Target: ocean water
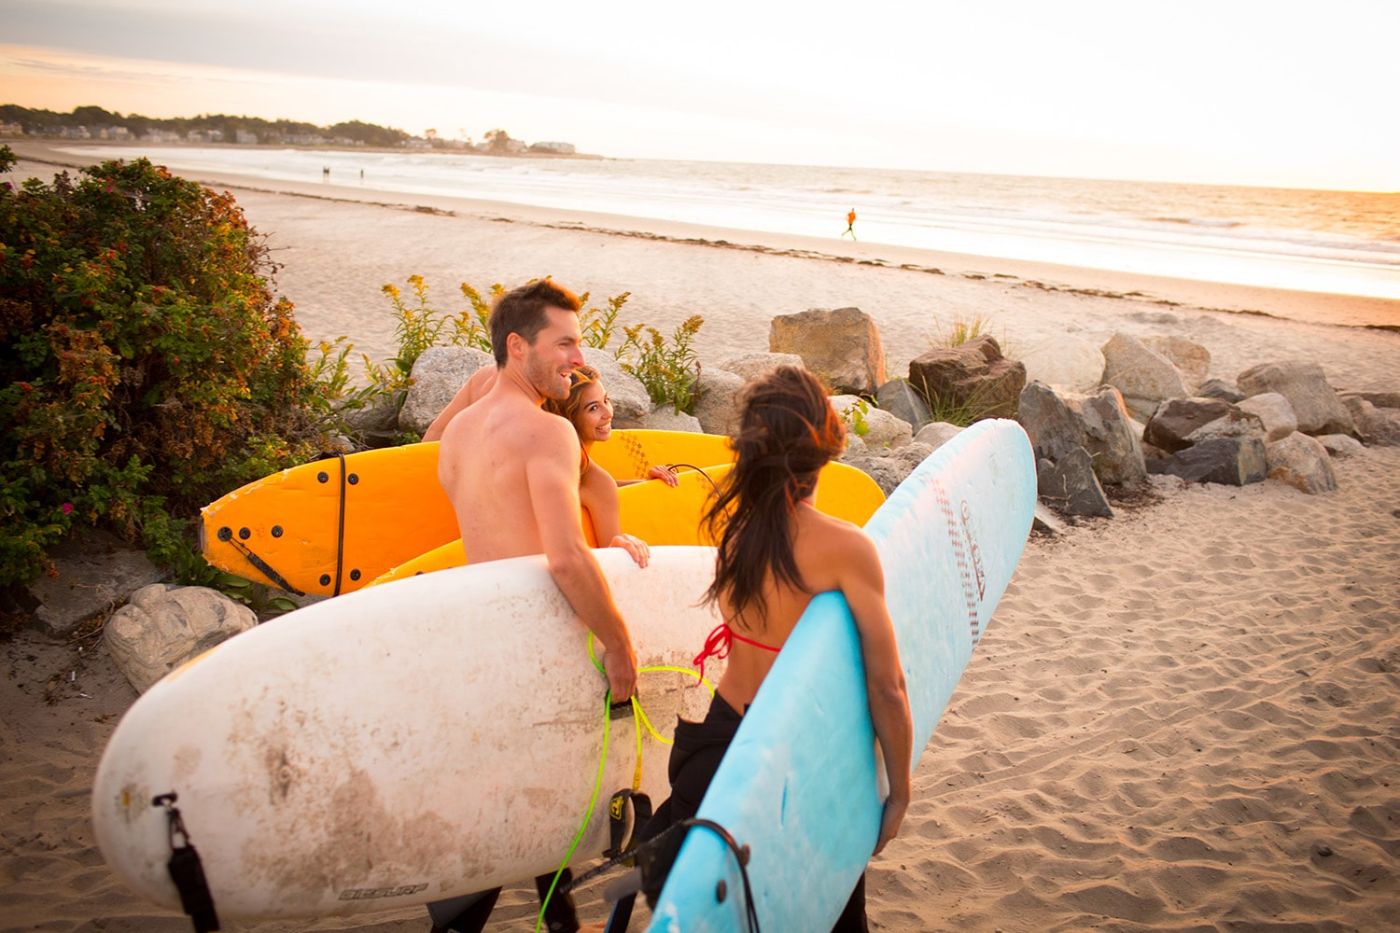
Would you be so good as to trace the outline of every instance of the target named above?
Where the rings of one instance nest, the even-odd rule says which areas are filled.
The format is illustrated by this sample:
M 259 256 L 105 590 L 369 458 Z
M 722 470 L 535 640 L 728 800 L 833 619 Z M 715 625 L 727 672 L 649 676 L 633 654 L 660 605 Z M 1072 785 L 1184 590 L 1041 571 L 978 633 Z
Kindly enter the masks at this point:
M 237 173 L 271 180 L 318 182 L 328 166 L 332 183 L 364 186 L 392 191 L 490 200 L 838 240 L 849 208 L 857 210 L 856 233 L 862 243 L 884 244 L 1198 280 L 1400 300 L 1400 193 L 1365 193 L 759 164 L 615 159 L 502 158 L 462 154 L 335 151 L 225 147 L 114 148 L 76 147 L 66 151 L 105 158 L 147 155 L 173 169 Z

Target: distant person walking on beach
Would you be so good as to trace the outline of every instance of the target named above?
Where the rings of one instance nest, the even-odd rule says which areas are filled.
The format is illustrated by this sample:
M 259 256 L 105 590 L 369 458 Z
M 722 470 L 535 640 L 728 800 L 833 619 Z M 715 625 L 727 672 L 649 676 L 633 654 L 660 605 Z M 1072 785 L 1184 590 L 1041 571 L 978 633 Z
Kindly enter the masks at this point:
M 854 242 L 857 239 L 853 228 L 854 223 L 857 219 L 857 215 L 855 209 L 851 208 L 846 217 L 848 225 L 842 236 L 849 234 Z

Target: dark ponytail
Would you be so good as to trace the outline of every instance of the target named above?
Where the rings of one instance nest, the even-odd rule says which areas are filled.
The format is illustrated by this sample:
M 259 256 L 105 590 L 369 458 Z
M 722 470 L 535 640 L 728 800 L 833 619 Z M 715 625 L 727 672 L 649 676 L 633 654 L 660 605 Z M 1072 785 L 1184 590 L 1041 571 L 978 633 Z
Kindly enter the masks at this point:
M 734 442 L 737 460 L 702 519 L 712 538 L 719 540 L 714 581 L 704 596 L 709 604 L 724 596 L 736 617 L 752 607 L 764 613 L 763 585 L 771 575 L 774 580 L 800 590 L 805 587 L 793 555 L 793 523 L 799 502 L 813 492 L 819 471 L 844 449 L 845 431 L 820 382 L 806 369 L 783 365 L 745 389 L 739 430 Z

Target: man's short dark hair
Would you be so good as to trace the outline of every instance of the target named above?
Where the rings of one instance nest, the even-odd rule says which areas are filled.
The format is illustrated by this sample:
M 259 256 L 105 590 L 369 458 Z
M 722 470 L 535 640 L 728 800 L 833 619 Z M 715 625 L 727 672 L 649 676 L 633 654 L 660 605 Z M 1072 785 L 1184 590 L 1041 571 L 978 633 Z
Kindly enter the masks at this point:
M 553 307 L 576 313 L 581 309 L 580 301 L 572 292 L 548 279 L 541 279 L 511 290 L 500 298 L 491 313 L 489 321 L 494 355 L 498 368 L 504 368 L 507 358 L 507 336 L 512 333 L 518 334 L 528 343 L 533 344 L 539 332 L 547 323 L 546 308 Z

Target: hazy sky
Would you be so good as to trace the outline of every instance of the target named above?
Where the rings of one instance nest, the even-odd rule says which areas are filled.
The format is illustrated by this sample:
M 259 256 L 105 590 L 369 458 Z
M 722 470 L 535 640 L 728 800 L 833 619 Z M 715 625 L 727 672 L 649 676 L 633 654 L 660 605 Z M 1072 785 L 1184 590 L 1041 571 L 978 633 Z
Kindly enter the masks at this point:
M 227 112 L 328 123 L 357 118 L 407 129 L 477 137 L 497 126 L 526 141 L 564 140 L 605 155 L 902 167 L 939 170 L 1400 190 L 1400 0 L 1017 0 L 813 2 L 534 2 L 273 0 L 0 0 L 0 101 L 65 110 L 84 103 L 162 117 Z

